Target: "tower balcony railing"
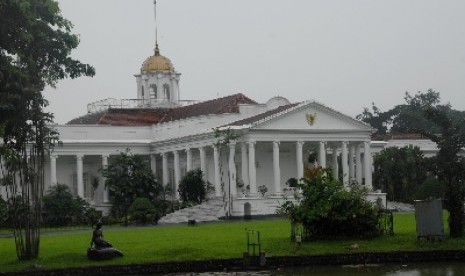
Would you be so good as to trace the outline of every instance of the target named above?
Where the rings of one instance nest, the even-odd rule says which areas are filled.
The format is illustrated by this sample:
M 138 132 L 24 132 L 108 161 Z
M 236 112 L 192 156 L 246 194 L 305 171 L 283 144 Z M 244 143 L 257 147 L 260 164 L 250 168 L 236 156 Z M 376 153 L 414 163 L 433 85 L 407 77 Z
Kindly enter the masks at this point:
M 185 106 L 195 104 L 201 102 L 197 100 L 178 100 L 174 101 L 163 99 L 119 99 L 109 98 L 90 103 L 87 106 L 87 112 L 92 113 L 104 111 L 110 109 L 128 109 L 161 108 L 171 108 L 181 106 Z

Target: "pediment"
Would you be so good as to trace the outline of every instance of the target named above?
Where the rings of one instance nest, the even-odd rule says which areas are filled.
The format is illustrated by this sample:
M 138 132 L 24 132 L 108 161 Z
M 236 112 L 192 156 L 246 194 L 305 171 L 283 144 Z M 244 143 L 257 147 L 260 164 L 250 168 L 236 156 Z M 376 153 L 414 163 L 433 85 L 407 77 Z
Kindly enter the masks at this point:
M 294 108 L 258 122 L 251 127 L 254 129 L 258 129 L 303 130 L 351 130 L 370 131 L 373 129 L 368 125 L 316 102 L 312 101 L 310 102 L 306 102 Z

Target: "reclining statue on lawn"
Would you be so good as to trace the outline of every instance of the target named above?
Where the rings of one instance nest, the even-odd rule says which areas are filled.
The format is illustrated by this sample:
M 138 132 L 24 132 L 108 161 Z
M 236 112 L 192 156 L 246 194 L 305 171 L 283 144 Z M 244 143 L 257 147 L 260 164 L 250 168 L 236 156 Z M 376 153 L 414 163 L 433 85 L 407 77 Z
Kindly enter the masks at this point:
M 99 221 L 96 225 L 95 229 L 93 231 L 93 235 L 91 241 L 90 247 L 87 252 L 88 258 L 92 260 L 102 260 L 111 259 L 117 257 L 121 257 L 124 255 L 120 251 L 114 248 L 110 243 L 103 239 L 102 223 Z

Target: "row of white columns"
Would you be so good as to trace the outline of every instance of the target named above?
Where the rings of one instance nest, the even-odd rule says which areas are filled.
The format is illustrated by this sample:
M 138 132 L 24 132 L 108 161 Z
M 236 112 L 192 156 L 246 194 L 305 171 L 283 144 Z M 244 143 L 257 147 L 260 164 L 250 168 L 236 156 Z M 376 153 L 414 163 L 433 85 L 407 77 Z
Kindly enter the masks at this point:
M 343 141 L 341 144 L 341 162 L 343 177 L 343 181 L 344 185 L 348 185 L 354 181 L 361 185 L 364 178 L 365 180 L 365 185 L 370 191 L 372 188 L 372 165 L 371 154 L 370 141 L 363 142 L 363 175 L 362 172 L 362 146 L 360 142 L 351 142 Z M 331 169 L 332 167 L 333 175 L 337 179 L 339 170 L 338 165 L 338 145 L 333 143 L 331 148 L 332 152 Z M 326 155 L 325 142 L 319 142 L 319 155 L 318 162 L 322 167 L 326 167 Z
M 341 160 L 344 184 L 347 185 L 352 181 L 356 181 L 361 184 L 363 176 L 365 179 L 365 187 L 372 189 L 370 141 L 363 142 L 363 150 L 364 156 L 363 160 L 364 174 L 362 177 L 362 163 L 361 158 L 362 152 L 360 142 L 348 142 L 344 141 L 340 142 L 341 148 Z M 249 185 L 250 189 L 250 195 L 253 196 L 257 194 L 256 164 L 255 157 L 255 148 L 256 142 L 241 142 L 241 176 L 245 186 Z M 280 141 L 273 141 L 273 186 L 275 195 L 279 195 L 282 191 L 281 184 L 280 155 Z M 229 180 L 232 195 L 236 196 L 237 180 L 235 161 L 236 142 L 234 141 L 229 144 L 229 157 L 228 162 L 229 176 Z M 212 145 L 213 151 L 214 178 L 215 196 L 221 196 L 221 186 L 220 155 L 218 145 Z M 77 185 L 78 196 L 84 198 L 83 167 L 83 159 L 84 155 L 76 155 Z M 303 159 L 303 146 L 305 142 L 301 141 L 296 141 L 296 175 L 298 179 L 302 178 L 304 166 Z M 181 179 L 180 150 L 173 150 L 172 152 L 174 167 L 174 186 L 177 192 L 178 184 Z M 163 185 L 167 185 L 169 181 L 168 156 L 170 152 L 161 152 L 162 160 L 162 177 Z M 331 166 L 333 170 L 334 177 L 338 177 L 338 144 L 331 142 L 332 157 Z M 318 162 L 320 166 L 326 167 L 326 142 L 319 142 Z M 200 168 L 206 177 L 207 169 L 206 147 L 199 147 L 200 163 Z M 50 160 L 51 180 L 52 185 L 57 185 L 56 155 L 52 155 Z M 193 152 L 191 147 L 186 150 L 186 168 L 188 172 L 193 169 Z M 151 155 L 151 168 L 154 173 L 156 170 L 156 155 Z M 108 164 L 108 155 L 102 155 L 102 167 L 106 168 Z M 108 191 L 106 188 L 103 194 L 104 202 L 108 202 Z M 102 178 L 103 184 L 106 180 Z
M 241 143 L 241 159 L 242 165 L 241 169 L 242 173 L 241 177 L 246 182 L 245 185 L 250 185 L 250 194 L 257 194 L 255 159 L 255 142 L 250 142 L 247 147 L 246 143 Z M 174 187 L 176 191 L 181 177 L 180 174 L 181 168 L 180 163 L 179 152 L 182 150 L 173 150 L 173 151 L 161 153 L 162 159 L 162 174 L 163 184 L 166 185 L 169 183 L 168 158 L 171 152 L 173 156 L 174 176 Z M 232 141 L 229 145 L 228 149 L 229 153 L 228 166 L 230 187 L 232 196 L 237 195 L 237 175 L 235 163 L 236 142 Z M 213 151 L 214 179 L 215 195 L 219 197 L 222 195 L 221 185 L 220 156 L 220 150 L 217 144 L 212 145 Z M 200 161 L 200 168 L 205 176 L 207 173 L 207 168 L 206 147 L 199 147 Z M 188 172 L 193 169 L 193 153 L 191 147 L 186 150 L 186 168 Z M 249 153 L 247 156 L 247 148 Z
M 174 150 L 170 152 L 164 152 L 160 154 L 162 157 L 162 182 L 165 186 L 169 184 L 169 170 L 168 163 L 169 153 L 173 154 L 174 174 L 174 182 L 175 196 L 179 198 L 177 191 L 179 183 L 181 178 L 180 151 L 181 150 Z M 207 172 L 207 163 L 205 147 L 199 147 L 200 164 L 200 168 L 205 176 Z M 193 162 L 193 155 L 192 148 L 188 148 L 185 150 L 186 154 L 186 170 L 190 171 L 194 169 Z M 219 197 L 221 194 L 220 187 L 217 185 L 220 181 L 215 178 L 215 194 Z M 156 155 L 151 155 L 152 170 L 155 174 L 156 170 Z M 215 177 L 220 175 L 216 173 L 217 169 L 219 173 L 219 162 L 215 162 Z M 219 156 L 218 151 L 214 149 L 214 158 L 219 161 Z
M 82 198 L 85 198 L 84 189 L 84 183 L 83 174 L 84 176 L 83 167 L 83 161 L 84 155 L 78 154 L 76 157 L 76 165 L 77 187 L 77 195 Z M 51 185 L 58 185 L 57 178 L 57 163 L 56 163 L 58 156 L 56 155 L 50 155 L 50 173 Z M 108 204 L 109 200 L 109 194 L 108 189 L 104 186 L 103 197 L 103 202 Z M 105 168 L 108 166 L 108 159 L 109 155 L 102 155 L 102 167 Z M 105 182 L 105 177 L 102 177 L 102 186 Z
M 341 160 L 344 184 L 347 185 L 354 181 L 361 184 L 364 177 L 367 188 L 371 189 L 371 163 L 370 142 L 366 141 L 363 148 L 364 156 L 364 160 L 363 164 L 366 169 L 362 172 L 361 152 L 360 142 L 350 142 L 345 141 L 340 142 L 341 154 Z M 250 189 L 250 196 L 257 195 L 256 163 L 255 158 L 255 148 L 256 142 L 242 142 L 240 147 L 241 151 L 241 178 L 244 182 L 245 186 L 249 185 Z M 273 186 L 275 195 L 279 195 L 282 191 L 281 184 L 280 155 L 280 141 L 273 141 Z M 237 189 L 237 178 L 235 162 L 236 142 L 234 141 L 229 144 L 229 157 L 228 161 L 229 179 L 231 194 L 236 197 Z M 221 196 L 221 179 L 219 149 L 217 145 L 213 145 L 214 180 L 216 196 Z M 296 142 L 296 156 L 297 178 L 303 177 L 303 171 L 304 167 L 303 158 L 303 140 Z M 339 170 L 338 165 L 339 143 L 331 143 L 332 157 L 331 165 L 334 173 L 334 177 L 338 177 Z M 319 155 L 318 159 L 319 163 L 322 167 L 326 167 L 326 142 L 319 142 Z M 175 180 L 176 187 L 180 180 L 180 176 L 176 173 L 180 170 L 179 157 L 179 150 L 173 151 L 174 158 Z M 201 168 L 204 173 L 206 172 L 205 151 L 205 147 L 199 147 L 201 163 Z M 186 149 L 187 170 L 192 170 L 192 153 L 191 149 Z M 166 165 L 163 172 L 164 178 L 164 184 L 168 183 L 168 173 Z M 163 153 L 164 159 L 164 165 L 167 164 L 167 153 Z

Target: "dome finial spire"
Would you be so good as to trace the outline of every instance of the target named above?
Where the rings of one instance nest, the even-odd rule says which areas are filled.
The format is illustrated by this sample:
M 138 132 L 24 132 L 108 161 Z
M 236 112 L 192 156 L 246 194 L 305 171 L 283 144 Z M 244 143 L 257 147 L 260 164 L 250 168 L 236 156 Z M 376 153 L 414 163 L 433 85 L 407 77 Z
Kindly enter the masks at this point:
M 157 31 L 157 27 L 156 10 L 156 0 L 154 0 L 154 15 L 155 31 L 155 54 L 156 56 L 160 55 L 158 45 Z
M 158 45 L 158 43 L 156 43 L 155 46 L 155 51 L 154 49 L 155 53 L 155 56 L 160 56 L 160 51 Z

